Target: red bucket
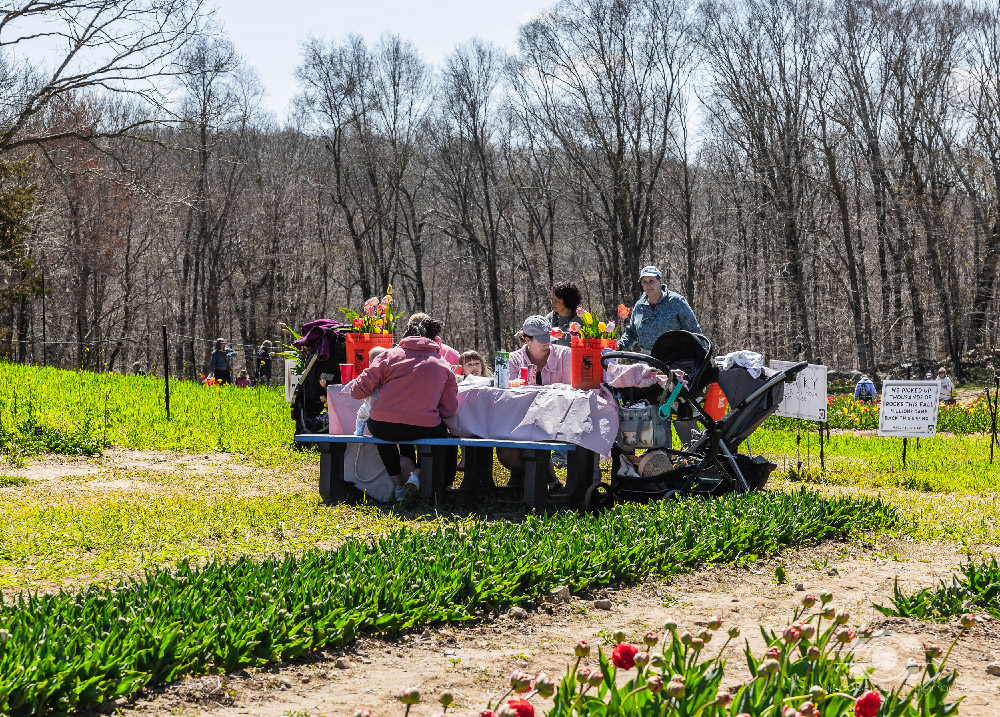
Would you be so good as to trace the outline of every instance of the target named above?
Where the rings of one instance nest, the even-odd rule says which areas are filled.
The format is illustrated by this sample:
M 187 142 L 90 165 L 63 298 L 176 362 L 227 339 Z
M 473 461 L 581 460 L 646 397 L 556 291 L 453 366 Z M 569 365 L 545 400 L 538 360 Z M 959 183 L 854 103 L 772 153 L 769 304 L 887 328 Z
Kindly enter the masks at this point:
M 359 376 L 369 365 L 368 355 L 372 348 L 380 346 L 390 349 L 393 345 L 393 334 L 346 333 L 346 345 L 347 361 L 354 365 L 354 377 Z
M 583 389 L 597 389 L 603 381 L 603 369 L 600 361 L 602 353 L 605 349 L 617 350 L 617 341 L 613 339 L 580 338 L 573 336 L 571 342 L 572 387 Z

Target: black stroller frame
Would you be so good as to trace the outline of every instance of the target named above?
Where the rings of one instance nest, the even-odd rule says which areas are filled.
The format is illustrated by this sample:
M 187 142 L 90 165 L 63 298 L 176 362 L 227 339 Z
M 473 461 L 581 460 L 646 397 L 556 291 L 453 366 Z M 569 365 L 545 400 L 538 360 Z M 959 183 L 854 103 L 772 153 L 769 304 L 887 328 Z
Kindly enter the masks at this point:
M 613 448 L 610 484 L 596 483 L 587 492 L 584 508 L 596 511 L 617 499 L 640 501 L 665 499 L 677 494 L 718 495 L 728 492 L 745 493 L 762 488 L 775 465 L 762 457 L 738 453 L 739 445 L 777 409 L 783 394 L 783 384 L 792 380 L 809 364 L 801 362 L 783 371 L 764 370 L 760 379 L 751 379 L 748 373 L 739 390 L 724 391 L 735 405 L 721 420 L 712 418 L 698 399 L 703 397 L 710 384 L 722 379 L 713 361 L 714 345 L 706 336 L 683 331 L 670 331 L 659 338 L 650 355 L 615 351 L 606 353 L 600 358 L 604 369 L 611 360 L 630 360 L 645 363 L 670 376 L 670 381 L 661 389 L 659 385 L 648 388 L 607 388 L 630 403 L 644 399 L 658 406 L 657 415 L 666 425 L 666 445 L 646 448 L 661 450 L 669 456 L 674 467 L 657 475 L 634 477 L 619 475 L 619 468 L 625 448 L 616 444 Z M 678 421 L 694 421 L 705 429 L 680 449 L 672 449 L 669 422 L 675 414 Z M 684 371 L 683 380 L 673 373 L 677 369 Z

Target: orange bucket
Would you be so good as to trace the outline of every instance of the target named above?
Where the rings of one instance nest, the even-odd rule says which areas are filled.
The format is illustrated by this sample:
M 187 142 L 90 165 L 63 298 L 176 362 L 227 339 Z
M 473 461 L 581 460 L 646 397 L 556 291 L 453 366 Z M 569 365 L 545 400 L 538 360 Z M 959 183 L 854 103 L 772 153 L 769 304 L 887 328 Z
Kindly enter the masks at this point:
M 359 376 L 362 371 L 369 366 L 368 354 L 373 347 L 380 346 L 390 349 L 393 345 L 393 334 L 346 333 L 346 344 L 347 362 L 354 365 L 354 377 Z
M 604 380 L 603 370 L 600 359 L 603 351 L 607 349 L 616 350 L 618 341 L 611 339 L 579 338 L 574 336 L 571 340 L 571 350 L 572 386 L 581 389 L 597 389 Z

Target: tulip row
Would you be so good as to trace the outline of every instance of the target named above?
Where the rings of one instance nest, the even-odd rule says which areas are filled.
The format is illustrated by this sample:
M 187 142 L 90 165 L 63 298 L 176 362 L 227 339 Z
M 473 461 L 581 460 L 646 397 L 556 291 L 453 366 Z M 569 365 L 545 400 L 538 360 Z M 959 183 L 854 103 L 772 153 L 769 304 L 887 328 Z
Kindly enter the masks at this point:
M 345 645 L 361 634 L 393 634 L 431 623 L 468 621 L 518 602 L 537 599 L 562 584 L 575 592 L 596 586 L 633 581 L 654 573 L 668 574 L 697 564 L 734 561 L 747 554 L 764 555 L 785 546 L 850 535 L 856 531 L 894 528 L 898 520 L 893 509 L 876 500 L 831 499 L 804 492 L 793 495 L 773 493 L 723 499 L 620 506 L 599 516 L 529 517 L 519 524 L 480 521 L 419 532 L 407 528 L 371 541 L 351 540 L 334 550 L 256 562 L 248 558 L 153 573 L 109 587 L 91 587 L 78 592 L 20 596 L 0 609 L 0 714 L 20 717 L 74 711 L 133 693 L 142 687 L 173 682 L 185 674 L 225 671 L 296 657 L 311 650 Z
M 496 703 L 479 712 L 480 717 L 535 717 L 535 698 L 552 699 L 549 717 L 589 716 L 654 717 L 685 715 L 704 717 L 748 717 L 761 714 L 770 717 L 815 717 L 852 714 L 856 717 L 875 717 L 879 712 L 894 717 L 944 717 L 955 713 L 957 704 L 947 700 L 956 675 L 944 666 L 956 642 L 977 624 L 972 614 L 962 616 L 960 632 L 946 652 L 936 645 L 924 644 L 922 662 L 908 661 L 904 681 L 891 690 L 882 690 L 855 668 L 853 649 L 879 637 L 870 628 L 850 629 L 851 615 L 832 606 L 833 595 L 825 590 L 817 596 L 805 595 L 790 624 L 779 633 L 761 630 L 767 644 L 763 655 L 755 657 L 748 647 L 744 650 L 751 678 L 737 688 L 723 688 L 726 663 L 721 656 L 732 640 L 740 638 L 740 627 L 731 625 L 724 634 L 725 641 L 713 658 L 706 656 L 723 625 L 721 618 L 710 619 L 696 635 L 680 629 L 675 621 L 666 622 L 663 633 L 647 632 L 640 647 L 627 643 L 625 632 L 617 631 L 610 659 L 598 648 L 596 666 L 586 665 L 593 649 L 582 639 L 575 647 L 576 660 L 558 684 L 544 672 L 534 676 L 516 670 L 510 677 L 510 688 Z M 415 687 L 399 691 L 397 699 L 409 708 L 421 698 Z M 373 717 L 369 708 L 358 708 L 354 717 Z M 454 698 L 447 692 L 440 700 L 446 711 Z
M 988 562 L 978 563 L 970 562 L 959 567 L 959 573 L 952 576 L 950 584 L 942 580 L 936 588 L 924 588 L 914 593 L 908 594 L 901 591 L 897 583 L 894 587 L 892 606 L 875 605 L 876 609 L 886 615 L 914 618 L 924 620 L 945 620 L 964 613 L 971 605 L 1000 619 L 1000 565 L 995 557 Z

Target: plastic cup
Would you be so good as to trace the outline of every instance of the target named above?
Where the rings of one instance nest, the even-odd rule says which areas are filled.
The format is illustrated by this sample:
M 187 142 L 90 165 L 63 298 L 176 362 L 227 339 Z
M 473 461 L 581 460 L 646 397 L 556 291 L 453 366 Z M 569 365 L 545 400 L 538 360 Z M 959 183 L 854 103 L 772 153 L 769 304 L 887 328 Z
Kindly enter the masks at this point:
M 341 384 L 346 384 L 354 378 L 354 364 L 340 364 L 340 372 Z
M 520 377 L 523 382 L 527 383 L 528 379 L 528 368 L 523 366 L 520 370 Z
M 451 365 L 452 371 L 457 375 L 461 375 L 462 373 L 462 369 L 461 365 Z

